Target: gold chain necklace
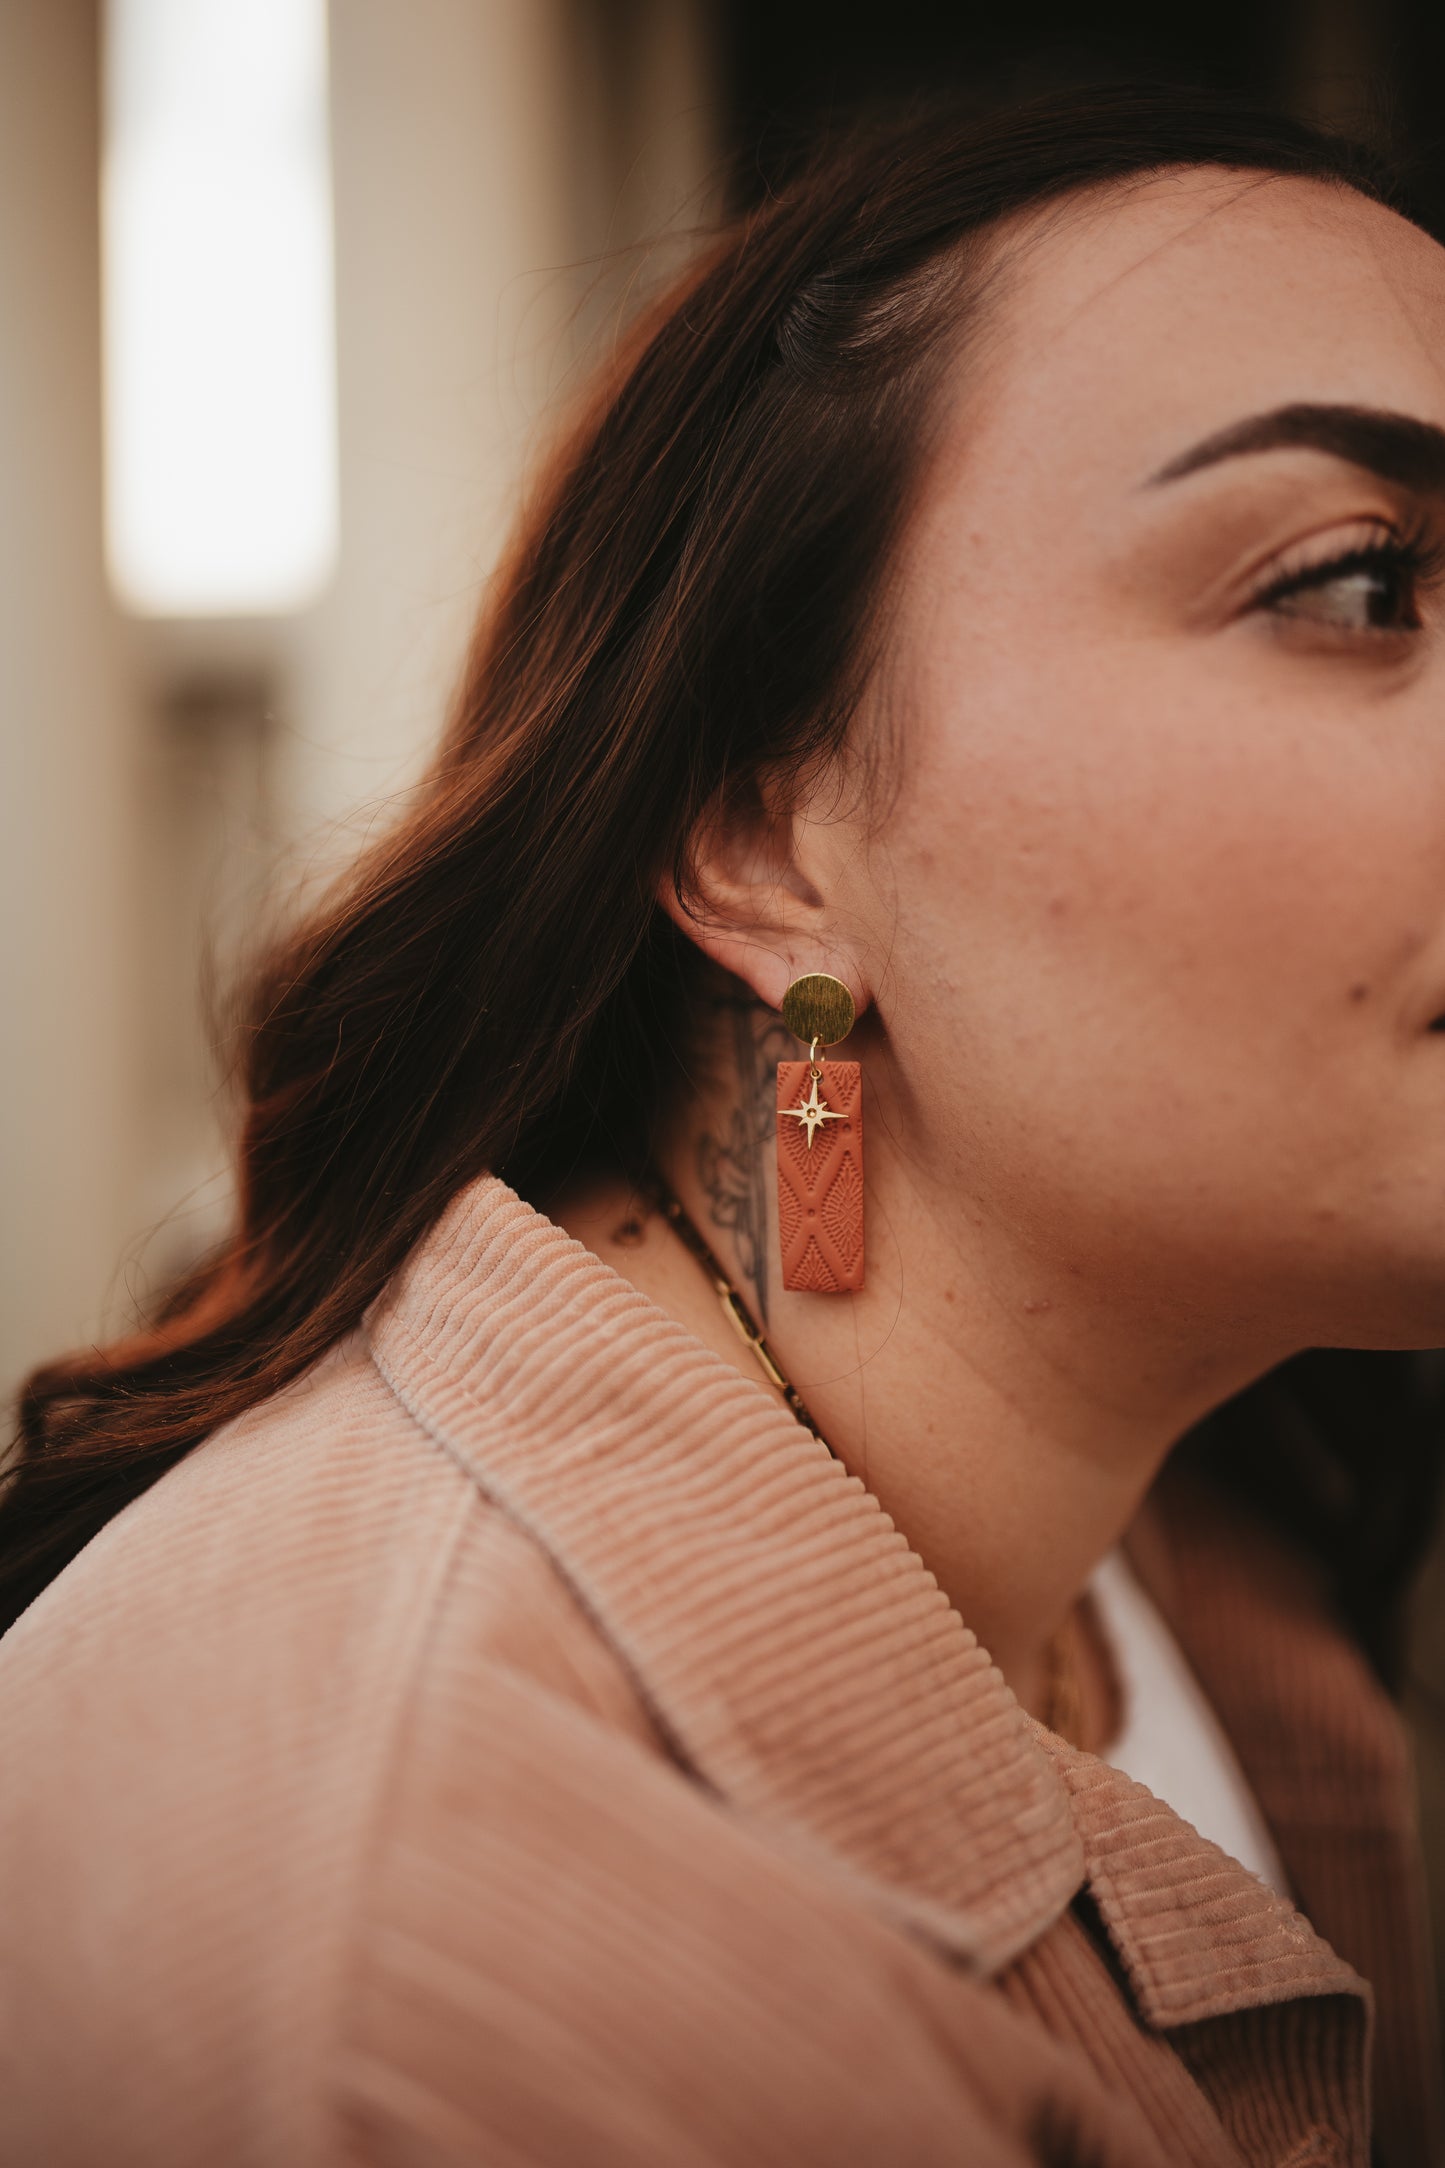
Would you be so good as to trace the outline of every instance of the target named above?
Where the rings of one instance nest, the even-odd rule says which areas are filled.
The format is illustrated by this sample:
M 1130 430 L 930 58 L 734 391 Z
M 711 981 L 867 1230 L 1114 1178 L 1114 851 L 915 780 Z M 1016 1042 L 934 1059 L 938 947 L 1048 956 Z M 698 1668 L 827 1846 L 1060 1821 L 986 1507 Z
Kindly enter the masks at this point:
M 654 1174 L 653 1182 L 662 1214 L 710 1278 L 724 1314 L 741 1340 L 750 1348 L 768 1381 L 779 1391 L 796 1420 L 838 1458 L 785 1372 L 764 1335 L 754 1322 L 743 1299 L 699 1229 L 671 1190 Z
M 706 1238 L 668 1185 L 654 1169 L 649 1180 L 659 1210 L 709 1278 L 729 1324 L 753 1354 L 769 1383 L 778 1391 L 796 1420 L 825 1446 L 835 1460 L 842 1461 L 820 1429 Z M 1044 1708 L 1042 1720 L 1048 1729 L 1067 1738 L 1076 1739 L 1084 1709 L 1073 1651 L 1073 1612 L 1047 1644 L 1045 1655 Z

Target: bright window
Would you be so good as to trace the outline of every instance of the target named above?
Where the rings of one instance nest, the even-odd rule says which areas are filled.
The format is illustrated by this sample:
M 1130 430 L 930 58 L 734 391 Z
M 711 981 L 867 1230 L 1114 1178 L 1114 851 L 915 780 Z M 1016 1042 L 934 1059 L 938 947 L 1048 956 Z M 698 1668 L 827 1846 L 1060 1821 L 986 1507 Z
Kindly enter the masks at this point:
M 295 610 L 317 594 L 334 564 L 337 526 L 334 326 L 325 0 L 107 0 L 102 209 L 106 401 L 107 552 L 113 583 L 125 604 L 148 616 L 266 614 Z

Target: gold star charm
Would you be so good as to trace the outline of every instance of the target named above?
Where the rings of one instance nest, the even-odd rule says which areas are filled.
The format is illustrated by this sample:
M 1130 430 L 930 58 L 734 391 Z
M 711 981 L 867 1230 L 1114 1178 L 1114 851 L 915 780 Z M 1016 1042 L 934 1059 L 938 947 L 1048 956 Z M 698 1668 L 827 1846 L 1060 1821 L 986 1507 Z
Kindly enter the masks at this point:
M 808 1147 L 810 1151 L 816 1130 L 826 1121 L 847 1119 L 842 1113 L 830 1110 L 824 1102 L 820 1102 L 818 1094 L 818 1079 L 816 1075 L 812 1078 L 810 1096 L 796 1107 L 783 1110 L 806 1127 Z

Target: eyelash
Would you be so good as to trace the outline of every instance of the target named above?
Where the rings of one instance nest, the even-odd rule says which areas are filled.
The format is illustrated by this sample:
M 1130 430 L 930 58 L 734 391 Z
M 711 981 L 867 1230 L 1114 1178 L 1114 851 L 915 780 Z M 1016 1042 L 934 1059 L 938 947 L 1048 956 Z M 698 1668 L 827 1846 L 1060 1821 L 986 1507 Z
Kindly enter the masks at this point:
M 1445 542 L 1431 539 L 1423 522 L 1402 533 L 1380 532 L 1377 537 L 1316 563 L 1301 565 L 1272 579 L 1254 599 L 1251 608 L 1278 611 L 1278 605 L 1292 596 L 1319 591 L 1358 572 L 1377 573 L 1400 583 L 1408 618 L 1402 624 L 1349 627 L 1339 624 L 1334 629 L 1359 637 L 1412 633 L 1422 629 L 1418 606 L 1418 590 L 1445 570 Z M 1304 613 L 1277 612 L 1282 616 Z

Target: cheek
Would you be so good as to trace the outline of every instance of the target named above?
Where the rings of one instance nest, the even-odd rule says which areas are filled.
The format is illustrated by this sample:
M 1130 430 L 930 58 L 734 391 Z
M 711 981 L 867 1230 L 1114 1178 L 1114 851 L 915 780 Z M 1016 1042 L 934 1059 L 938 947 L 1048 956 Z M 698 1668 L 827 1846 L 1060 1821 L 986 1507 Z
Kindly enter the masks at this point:
M 1408 731 L 1353 704 L 1284 696 L 1284 665 L 1243 645 L 1208 668 L 1184 642 L 1094 650 L 1075 633 L 1064 666 L 1022 631 L 1004 666 L 979 651 L 933 677 L 892 824 L 899 899 L 898 980 L 922 1043 L 947 1044 L 998 1124 L 1025 1114 L 1034 1146 L 1129 1148 L 1119 1134 L 1168 1112 L 1174 1143 L 1226 1154 L 1354 1117 L 1395 1042 L 1381 1018 L 1399 1007 L 1423 943 L 1440 935 L 1445 807 Z

